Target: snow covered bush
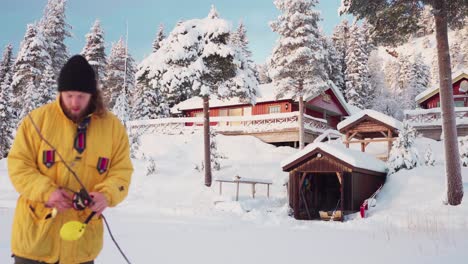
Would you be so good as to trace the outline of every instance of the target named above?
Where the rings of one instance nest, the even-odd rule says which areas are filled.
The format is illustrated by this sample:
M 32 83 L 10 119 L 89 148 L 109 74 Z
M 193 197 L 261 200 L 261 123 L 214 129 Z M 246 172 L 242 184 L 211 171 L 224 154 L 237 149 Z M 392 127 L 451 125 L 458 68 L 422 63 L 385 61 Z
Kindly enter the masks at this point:
M 434 159 L 432 150 L 430 146 L 431 145 L 428 145 L 425 151 L 424 156 L 424 162 L 426 166 L 434 166 L 435 162 L 435 159 Z
M 150 157 L 147 162 L 146 169 L 146 176 L 155 175 L 156 173 L 156 165 L 155 161 L 153 157 Z
M 218 171 L 222 168 L 221 167 L 220 159 L 225 159 L 226 157 L 218 151 L 217 145 L 216 138 L 217 133 L 215 131 L 211 130 L 210 131 L 210 141 L 211 157 L 212 169 Z
M 389 169 L 389 174 L 392 174 L 402 169 L 411 169 L 419 166 L 419 155 L 415 145 L 416 130 L 412 127 L 405 121 L 403 124 L 403 128 L 399 131 L 399 135 L 393 144 L 387 164 Z
M 130 149 L 130 154 L 131 158 L 135 158 L 134 159 L 139 157 L 139 150 L 141 145 L 140 138 L 140 134 L 139 136 L 136 132 L 134 135 L 130 135 L 129 137 Z
M 468 167 L 468 136 L 463 137 L 459 138 L 459 149 L 461 162 L 463 167 Z

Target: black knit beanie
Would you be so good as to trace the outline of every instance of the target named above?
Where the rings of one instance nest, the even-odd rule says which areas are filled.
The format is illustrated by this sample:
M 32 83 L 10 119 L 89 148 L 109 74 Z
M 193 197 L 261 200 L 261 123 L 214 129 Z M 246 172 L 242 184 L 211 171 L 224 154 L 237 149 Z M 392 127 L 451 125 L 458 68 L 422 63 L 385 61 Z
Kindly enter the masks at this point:
M 95 94 L 97 89 L 97 85 L 95 73 L 92 67 L 84 57 L 80 55 L 75 55 L 68 60 L 61 70 L 58 80 L 58 92 L 67 91 L 76 91 L 88 93 Z

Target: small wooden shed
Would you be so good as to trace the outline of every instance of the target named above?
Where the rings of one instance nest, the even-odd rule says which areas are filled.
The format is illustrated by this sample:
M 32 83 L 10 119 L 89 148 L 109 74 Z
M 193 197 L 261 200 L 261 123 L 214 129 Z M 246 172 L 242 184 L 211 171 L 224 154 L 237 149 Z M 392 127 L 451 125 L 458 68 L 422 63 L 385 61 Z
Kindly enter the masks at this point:
M 347 148 L 341 144 L 313 143 L 281 163 L 283 171 L 289 172 L 289 181 L 288 185 L 289 205 L 293 210 L 295 219 L 307 220 L 320 219 L 324 214 L 330 217 L 334 215 L 342 216 L 351 213 L 357 212 L 364 200 L 368 198 L 386 181 L 386 167 L 385 163 L 371 155 Z
M 361 151 L 365 152 L 368 145 L 374 142 L 387 142 L 387 155 L 380 158 L 383 160 L 387 160 L 394 140 L 399 135 L 399 131 L 402 127 L 402 123 L 394 118 L 373 110 L 368 109 L 359 112 L 349 117 L 337 125 L 339 132 L 345 135 L 345 139 L 343 142 L 349 149 L 349 145 L 355 143 L 361 144 Z

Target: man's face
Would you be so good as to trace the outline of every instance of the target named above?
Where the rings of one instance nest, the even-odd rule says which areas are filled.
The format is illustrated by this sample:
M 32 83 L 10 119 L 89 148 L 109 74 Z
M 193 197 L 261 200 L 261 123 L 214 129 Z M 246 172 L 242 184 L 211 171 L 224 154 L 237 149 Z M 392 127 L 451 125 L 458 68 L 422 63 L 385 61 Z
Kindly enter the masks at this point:
M 91 97 L 91 94 L 82 92 L 74 91 L 63 91 L 60 96 L 63 110 L 68 117 L 72 120 L 76 122 L 82 119 L 87 113 L 87 112 Z

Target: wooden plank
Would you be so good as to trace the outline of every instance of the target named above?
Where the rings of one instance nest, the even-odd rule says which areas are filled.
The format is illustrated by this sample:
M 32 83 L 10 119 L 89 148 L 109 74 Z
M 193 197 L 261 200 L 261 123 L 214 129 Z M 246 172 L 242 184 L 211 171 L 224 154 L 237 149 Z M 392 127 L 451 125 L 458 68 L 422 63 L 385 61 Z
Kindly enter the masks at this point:
M 396 138 L 390 138 L 392 139 L 385 138 L 382 138 L 378 139 L 372 139 L 358 140 L 354 140 L 348 143 L 364 143 L 381 142 L 386 142 L 390 141 L 391 142 L 396 140 Z

